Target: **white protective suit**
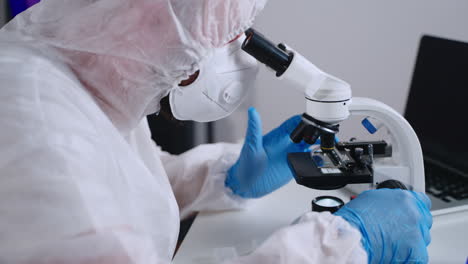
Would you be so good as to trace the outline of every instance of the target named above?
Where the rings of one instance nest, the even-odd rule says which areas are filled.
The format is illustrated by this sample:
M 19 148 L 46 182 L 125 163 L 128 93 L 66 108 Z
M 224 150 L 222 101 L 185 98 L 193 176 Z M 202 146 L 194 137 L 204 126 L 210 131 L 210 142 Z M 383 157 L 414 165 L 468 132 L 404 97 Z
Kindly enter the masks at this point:
M 238 209 L 245 206 L 245 201 L 233 195 L 224 187 L 225 173 L 238 158 L 240 146 L 227 144 L 204 145 L 177 157 L 160 151 L 151 140 L 148 126 L 142 119 L 147 114 L 158 111 L 160 99 L 197 69 L 197 63 L 215 49 L 224 45 L 251 25 L 254 17 L 263 8 L 265 0 L 45 0 L 20 15 L 0 31 L 0 264 L 127 264 L 170 263 L 176 243 L 180 218 L 199 210 L 217 210 Z M 364 263 L 367 258 L 360 244 L 360 233 L 341 218 L 326 214 L 308 214 L 299 225 L 283 229 L 275 234 L 252 255 L 230 263 Z

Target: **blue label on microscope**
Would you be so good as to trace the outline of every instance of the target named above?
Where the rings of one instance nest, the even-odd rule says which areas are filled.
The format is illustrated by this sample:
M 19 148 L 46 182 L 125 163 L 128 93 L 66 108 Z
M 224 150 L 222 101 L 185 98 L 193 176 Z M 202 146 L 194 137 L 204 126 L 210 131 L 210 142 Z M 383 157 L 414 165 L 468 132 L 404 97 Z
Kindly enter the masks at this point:
M 367 129 L 370 134 L 375 134 L 377 132 L 377 128 L 371 123 L 369 119 L 366 118 L 361 122 L 363 126 Z

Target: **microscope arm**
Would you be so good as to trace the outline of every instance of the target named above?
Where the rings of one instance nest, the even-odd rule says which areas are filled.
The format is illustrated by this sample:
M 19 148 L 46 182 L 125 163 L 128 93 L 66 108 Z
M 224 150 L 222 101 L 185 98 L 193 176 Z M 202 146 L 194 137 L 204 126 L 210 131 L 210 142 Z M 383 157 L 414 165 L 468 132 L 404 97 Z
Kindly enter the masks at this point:
M 393 165 L 389 166 L 375 164 L 374 173 L 374 185 L 389 179 L 399 180 L 414 190 L 420 192 L 425 192 L 425 180 L 423 156 L 419 140 L 415 132 L 407 120 L 392 108 L 381 102 L 372 99 L 355 97 L 349 108 L 352 115 L 357 115 L 375 118 L 385 124 L 394 138 L 393 146 L 398 150 L 398 156 L 394 156 L 397 161 L 397 166 Z M 354 188 L 353 186 L 348 188 Z
M 399 180 L 416 191 L 424 191 L 424 170 L 422 152 L 418 138 L 408 122 L 399 114 L 387 105 L 371 99 L 359 98 L 352 99 L 352 92 L 349 84 L 321 70 L 299 53 L 283 44 L 274 44 L 261 34 L 250 28 L 246 33 L 246 39 L 242 46 L 243 50 L 274 71 L 278 78 L 288 82 L 288 86 L 305 92 L 306 112 L 302 117 L 302 121 L 291 135 L 291 139 L 297 143 L 303 140 L 310 144 L 314 144 L 319 137 L 321 138 L 321 150 L 329 156 L 335 154 L 335 136 L 339 129 L 339 123 L 347 119 L 351 112 L 376 118 L 386 124 L 395 137 L 395 146 L 399 151 L 398 164 L 391 166 L 376 166 L 372 184 L 376 185 L 390 179 Z M 293 159 L 298 165 L 310 163 L 298 160 L 304 158 L 308 160 L 303 154 Z M 304 175 L 310 174 L 305 170 Z M 371 182 L 364 179 L 362 182 Z

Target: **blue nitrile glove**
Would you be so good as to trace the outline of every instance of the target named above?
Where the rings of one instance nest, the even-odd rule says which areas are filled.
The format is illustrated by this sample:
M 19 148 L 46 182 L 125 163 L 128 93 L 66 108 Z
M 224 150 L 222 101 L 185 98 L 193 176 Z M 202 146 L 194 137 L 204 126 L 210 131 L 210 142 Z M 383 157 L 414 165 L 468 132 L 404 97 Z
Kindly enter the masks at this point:
M 334 214 L 342 217 L 361 232 L 362 236 L 361 242 L 369 257 L 369 263 L 428 263 L 428 258 L 427 247 L 431 240 L 429 231 L 432 225 L 432 216 L 430 212 L 431 203 L 429 199 L 425 194 L 397 189 L 382 189 L 369 191 L 363 193 L 340 209 Z
M 250 108 L 248 112 L 249 119 L 246 137 L 240 156 L 236 163 L 229 169 L 225 184 L 236 194 L 244 198 L 258 198 L 268 194 L 288 183 L 294 177 L 287 163 L 287 154 L 293 152 L 303 152 L 308 151 L 309 145 L 303 142 L 298 144 L 293 143 L 290 138 L 290 133 L 294 130 L 301 120 L 300 116 L 294 116 L 266 135 L 262 136 L 262 129 L 261 120 L 259 115 L 255 108 Z

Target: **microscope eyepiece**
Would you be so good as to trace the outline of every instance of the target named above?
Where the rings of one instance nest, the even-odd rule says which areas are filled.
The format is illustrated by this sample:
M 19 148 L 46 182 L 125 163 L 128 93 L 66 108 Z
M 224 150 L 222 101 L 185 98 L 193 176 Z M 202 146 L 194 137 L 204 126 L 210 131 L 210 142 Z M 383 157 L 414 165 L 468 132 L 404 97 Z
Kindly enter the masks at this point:
M 253 29 L 250 29 L 245 32 L 246 36 L 246 39 L 242 45 L 242 49 L 262 63 L 266 65 L 272 69 L 276 72 L 277 77 L 281 76 L 288 68 L 292 62 L 293 54 L 289 54 L 286 50 L 284 45 L 276 45 L 270 41 L 264 36 Z

